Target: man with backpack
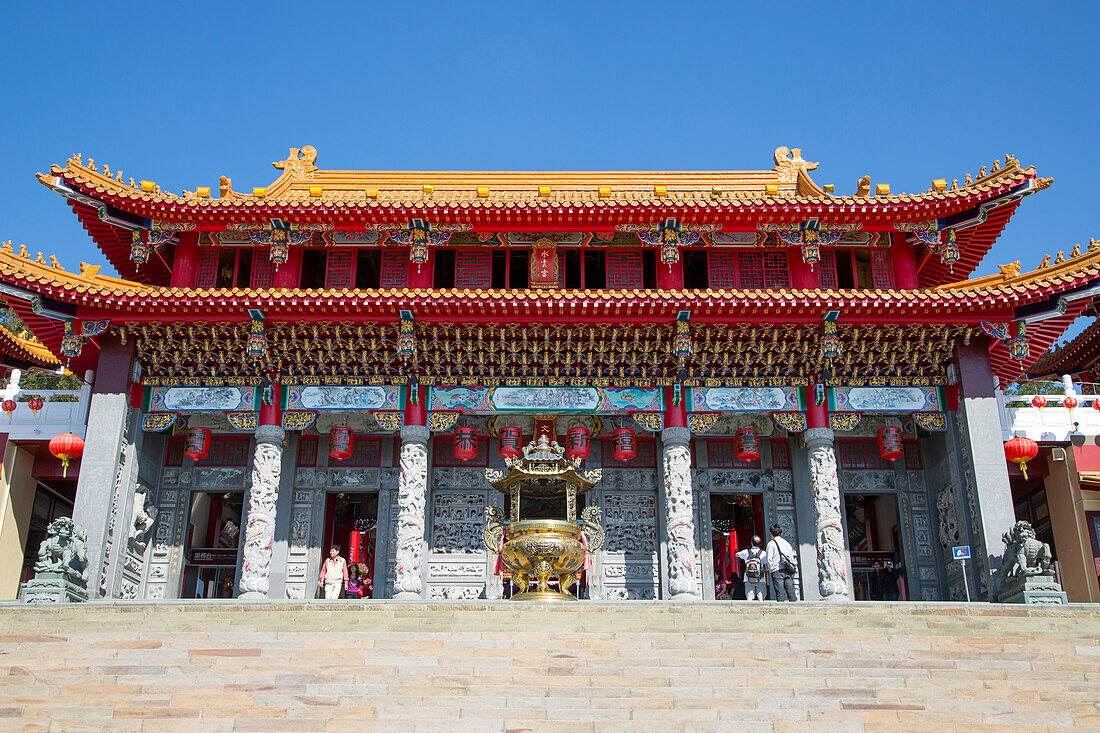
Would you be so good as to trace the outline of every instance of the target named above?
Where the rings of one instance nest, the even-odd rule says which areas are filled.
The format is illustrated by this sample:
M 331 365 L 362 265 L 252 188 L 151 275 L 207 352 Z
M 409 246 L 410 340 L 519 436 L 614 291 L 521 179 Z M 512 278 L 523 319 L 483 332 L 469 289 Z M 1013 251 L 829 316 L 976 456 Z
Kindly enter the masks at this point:
M 767 547 L 767 559 L 770 572 L 772 589 L 772 600 L 796 602 L 797 596 L 794 587 L 794 579 L 797 569 L 794 558 L 794 550 L 790 543 L 782 537 L 782 527 L 776 522 L 769 528 L 772 538 Z
M 768 567 L 768 557 L 766 552 L 761 548 L 762 540 L 760 536 L 754 535 L 751 540 L 751 547 L 737 553 L 737 557 L 745 563 L 743 578 L 746 596 L 749 601 L 757 600 L 761 601 L 765 599 L 766 593 L 766 574 Z

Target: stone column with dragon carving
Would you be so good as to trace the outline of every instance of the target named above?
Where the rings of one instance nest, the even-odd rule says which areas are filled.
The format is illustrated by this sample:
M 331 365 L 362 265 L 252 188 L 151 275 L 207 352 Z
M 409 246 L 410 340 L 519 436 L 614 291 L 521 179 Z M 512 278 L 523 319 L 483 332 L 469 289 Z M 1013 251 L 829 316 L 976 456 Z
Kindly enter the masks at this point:
M 691 434 L 689 428 L 681 426 L 665 427 L 661 434 L 663 450 L 664 486 L 667 520 L 667 556 L 670 597 L 675 600 L 694 600 L 697 595 L 697 585 L 695 573 L 696 551 L 690 444 Z
M 394 593 L 394 599 L 420 599 L 423 595 L 423 563 L 425 532 L 425 512 L 427 493 L 427 444 L 430 432 L 426 425 L 406 424 L 401 430 L 400 469 L 398 489 L 398 500 Z
M 805 431 L 804 438 L 808 453 L 810 484 L 812 493 L 819 589 L 823 600 L 846 601 L 848 597 L 847 563 L 841 513 L 841 499 L 833 432 L 830 428 L 814 427 Z
M 256 442 L 245 521 L 245 535 L 242 570 L 239 586 L 241 591 L 240 599 L 259 600 L 268 598 L 273 543 L 285 434 L 281 426 L 276 424 L 262 424 L 257 427 L 255 436 Z

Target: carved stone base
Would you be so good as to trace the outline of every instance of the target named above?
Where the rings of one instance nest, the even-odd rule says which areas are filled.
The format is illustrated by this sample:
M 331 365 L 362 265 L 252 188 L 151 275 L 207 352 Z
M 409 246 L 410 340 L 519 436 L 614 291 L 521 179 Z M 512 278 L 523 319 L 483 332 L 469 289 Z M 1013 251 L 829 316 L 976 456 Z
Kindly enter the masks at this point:
M 87 586 L 76 583 L 62 573 L 40 572 L 25 585 L 21 597 L 22 602 L 35 604 L 44 603 L 69 603 L 84 602 L 88 600 Z
M 1046 605 L 1059 605 L 1068 603 L 1068 599 L 1057 580 L 1052 576 L 1017 576 L 1009 579 L 1003 584 L 1000 595 L 999 602 L 1004 603 L 1012 603 Z

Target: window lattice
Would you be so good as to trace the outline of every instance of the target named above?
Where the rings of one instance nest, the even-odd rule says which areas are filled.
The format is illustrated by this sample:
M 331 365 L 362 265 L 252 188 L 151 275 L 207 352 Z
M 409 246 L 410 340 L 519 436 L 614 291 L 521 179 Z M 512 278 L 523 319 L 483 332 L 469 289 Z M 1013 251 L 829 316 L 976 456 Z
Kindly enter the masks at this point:
M 872 272 L 873 284 L 876 289 L 889 289 L 893 287 L 894 283 L 892 270 L 888 251 L 881 249 L 874 249 L 870 251 L 870 260 Z
M 457 250 L 456 255 L 455 280 L 455 288 L 489 288 L 491 284 L 491 253 L 487 251 L 465 250 Z
M 710 288 L 725 289 L 738 289 L 738 282 L 736 253 L 728 251 L 713 251 L 707 252 L 708 284 Z
M 737 458 L 735 440 L 731 438 L 707 438 L 707 450 L 708 466 L 712 468 L 760 468 L 760 463 L 759 459 L 749 462 L 742 461 Z
M 402 288 L 407 286 L 407 252 L 403 250 L 385 250 L 382 254 L 381 277 L 380 288 Z
M 822 288 L 831 289 L 838 289 L 838 284 L 836 254 L 835 250 L 829 249 L 821 251 L 821 258 L 818 264 L 820 268 L 820 279 Z
M 201 250 L 199 260 L 199 268 L 196 283 L 196 287 L 203 288 L 211 288 L 216 287 L 219 252 L 218 248 L 207 248 Z
M 608 289 L 639 289 L 643 287 L 642 257 L 641 251 L 609 251 L 606 258 L 606 280 Z
M 842 439 L 837 441 L 838 451 L 838 460 L 840 468 L 856 470 L 861 469 L 873 469 L 882 470 L 891 468 L 892 464 L 880 456 L 877 440 L 873 439 Z
M 368 467 L 380 466 L 381 462 L 382 438 L 373 436 L 355 436 L 351 456 L 338 465 L 345 466 Z
M 476 467 L 488 467 L 488 439 L 484 436 L 478 435 L 477 454 L 467 462 L 463 462 L 454 455 L 454 446 L 453 435 L 439 435 L 434 440 L 432 459 L 432 465 L 438 467 L 451 467 L 455 466 Z
M 275 269 L 274 264 L 270 258 L 270 250 L 264 249 L 259 249 L 254 252 L 252 263 L 252 269 L 250 283 L 250 287 L 255 288 L 267 288 L 272 286 Z
M 248 458 L 249 438 L 238 436 L 213 436 L 208 456 L 200 462 L 205 466 L 235 466 L 246 465 Z
M 602 465 L 604 469 L 615 468 L 656 468 L 656 448 L 655 439 L 641 436 L 635 436 L 636 454 L 634 458 L 625 462 L 616 460 L 613 456 L 613 443 L 610 437 L 602 439 Z
M 350 249 L 328 251 L 325 279 L 325 288 L 352 288 L 354 281 L 354 275 L 356 252 Z
M 789 444 L 788 440 L 771 439 L 772 468 L 777 469 L 791 469 Z
M 297 458 L 297 466 L 304 467 L 309 467 L 316 466 L 317 462 L 318 448 L 318 436 L 303 435 L 299 438 Z

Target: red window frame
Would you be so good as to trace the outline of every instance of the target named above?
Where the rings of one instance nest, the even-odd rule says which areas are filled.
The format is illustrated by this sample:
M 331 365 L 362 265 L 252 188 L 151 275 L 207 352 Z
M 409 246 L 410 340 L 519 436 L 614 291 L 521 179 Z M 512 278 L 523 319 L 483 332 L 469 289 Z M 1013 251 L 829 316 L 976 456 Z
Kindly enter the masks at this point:
M 893 468 L 893 464 L 882 457 L 879 452 L 878 441 L 873 438 L 847 438 L 837 440 L 837 458 L 839 468 L 846 470 L 888 470 Z
M 168 439 L 165 454 L 165 460 L 164 465 L 167 467 L 182 466 L 183 464 L 185 445 L 185 437 L 181 435 L 177 436 L 170 436 Z
M 785 439 L 777 439 L 773 438 L 770 442 L 771 446 L 772 464 L 772 469 L 790 469 L 791 465 L 789 440 Z
M 438 467 L 487 467 L 489 460 L 489 441 L 487 436 L 479 435 L 478 438 L 476 455 L 468 461 L 464 462 L 454 456 L 454 440 L 451 434 L 437 435 L 433 442 L 432 465 Z
M 380 288 L 403 288 L 407 286 L 408 264 L 408 256 L 406 250 L 387 249 L 382 251 L 380 284 Z
M 459 289 L 490 289 L 492 282 L 492 252 L 488 249 L 455 249 L 455 277 L 454 288 Z
M 367 436 L 355 435 L 352 449 L 352 454 L 349 458 L 333 465 L 344 467 L 376 467 L 381 465 L 382 443 L 382 438 L 378 436 Z
M 906 469 L 913 470 L 918 470 L 923 468 L 923 461 L 919 441 L 910 439 L 903 441 L 904 460 Z
M 724 437 L 720 438 L 706 438 L 708 467 L 715 468 L 733 468 L 760 469 L 760 459 L 750 462 L 741 461 L 736 455 L 735 438 Z
M 275 270 L 274 262 L 271 261 L 269 249 L 256 249 L 253 253 L 252 269 L 250 280 L 250 287 L 254 289 L 263 288 L 267 288 L 272 287 Z
M 781 289 L 791 287 L 789 260 L 786 250 L 726 250 L 714 249 L 707 253 L 708 286 L 717 289 Z
M 216 286 L 218 265 L 220 254 L 220 248 L 215 247 L 200 248 L 198 269 L 196 275 L 196 288 L 212 288 Z
M 351 248 L 340 248 L 327 251 L 325 277 L 325 289 L 349 289 L 354 287 L 357 251 Z
M 601 438 L 602 462 L 603 469 L 616 468 L 657 468 L 656 438 L 644 436 L 636 436 L 636 453 L 634 458 L 625 462 L 614 459 L 612 451 L 612 437 Z
M 211 444 L 208 456 L 199 463 L 204 466 L 242 466 L 248 464 L 250 438 L 246 436 L 230 435 L 214 435 L 211 440 Z
M 838 289 L 838 282 L 836 260 L 836 252 L 832 249 L 821 250 L 821 259 L 819 265 L 821 274 L 820 281 L 822 288 L 829 289 Z
M 881 248 L 840 247 L 821 249 L 821 288 L 839 289 L 839 282 L 837 272 L 837 257 L 847 257 L 852 273 L 858 284 L 858 271 L 855 256 L 856 251 L 867 251 L 871 268 L 872 284 L 872 289 L 892 289 L 894 285 L 893 269 L 888 250 Z
M 296 465 L 300 467 L 315 467 L 317 463 L 319 440 L 319 436 L 315 435 L 304 435 L 299 437 Z
M 605 258 L 606 288 L 611 290 L 634 289 L 642 289 L 644 283 L 642 251 L 638 250 L 608 250 Z
M 873 287 L 876 289 L 892 289 L 894 285 L 894 281 L 892 267 L 888 251 L 884 249 L 879 248 L 870 250 L 870 262 L 872 274 Z

